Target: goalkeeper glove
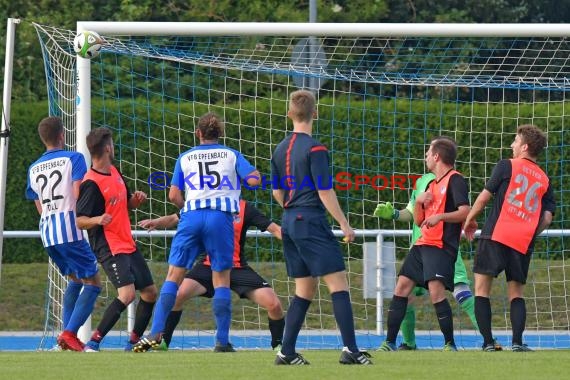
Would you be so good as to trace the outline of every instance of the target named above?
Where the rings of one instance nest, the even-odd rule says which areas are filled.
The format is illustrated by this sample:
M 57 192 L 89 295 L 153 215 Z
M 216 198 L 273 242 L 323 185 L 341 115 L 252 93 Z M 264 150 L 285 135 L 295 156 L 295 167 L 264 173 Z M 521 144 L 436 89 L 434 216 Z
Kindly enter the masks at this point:
M 377 205 L 377 206 L 373 214 L 373 215 L 382 219 L 388 220 L 393 219 L 398 219 L 399 215 L 399 211 L 395 209 L 394 209 L 393 205 L 389 202 L 382 202 Z

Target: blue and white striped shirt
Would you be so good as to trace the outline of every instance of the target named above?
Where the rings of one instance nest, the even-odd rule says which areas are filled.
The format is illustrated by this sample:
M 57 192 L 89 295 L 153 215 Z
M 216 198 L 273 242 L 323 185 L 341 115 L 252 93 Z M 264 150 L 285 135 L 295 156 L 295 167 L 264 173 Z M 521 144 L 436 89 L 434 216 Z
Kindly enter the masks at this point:
M 40 200 L 42 211 L 39 226 L 42 242 L 45 247 L 83 240 L 82 231 L 76 227 L 76 199 L 73 189 L 73 182 L 82 180 L 87 170 L 85 160 L 81 153 L 56 149 L 47 151 L 29 167 L 27 179 L 26 198 L 34 201 Z
M 181 212 L 202 209 L 213 209 L 233 213 L 239 212 L 239 202 L 241 191 L 241 182 L 256 169 L 239 152 L 220 144 L 204 144 L 193 148 L 181 154 L 176 163 L 171 183 L 185 192 L 185 204 Z

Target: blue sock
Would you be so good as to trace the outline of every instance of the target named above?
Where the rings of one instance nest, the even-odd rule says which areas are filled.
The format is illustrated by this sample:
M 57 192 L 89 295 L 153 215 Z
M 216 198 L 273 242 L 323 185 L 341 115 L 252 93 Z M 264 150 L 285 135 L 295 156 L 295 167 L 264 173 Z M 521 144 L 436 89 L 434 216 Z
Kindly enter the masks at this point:
M 285 321 L 285 328 L 282 346 L 281 353 L 285 355 L 293 355 L 295 352 L 295 347 L 297 338 L 305 318 L 307 310 L 310 305 L 311 301 L 302 298 L 295 295 L 292 300 L 287 311 Z
M 229 342 L 229 332 L 231 321 L 232 312 L 231 297 L 231 292 L 229 288 L 225 287 L 217 287 L 215 291 L 212 304 L 213 313 L 216 321 L 216 325 L 217 329 L 216 334 L 216 340 L 222 345 L 227 345 Z
M 68 330 L 76 334 L 81 326 L 83 325 L 93 310 L 95 302 L 102 288 L 92 285 L 84 285 L 83 290 L 77 299 L 77 302 L 75 303 L 75 307 L 67 325 L 65 326 L 65 330 Z
M 62 318 L 63 324 L 64 330 L 69 322 L 75 307 L 78 298 L 83 285 L 84 284 L 76 282 L 69 279 L 67 287 L 64 293 L 63 300 L 63 305 Z
M 165 281 L 161 289 L 160 296 L 155 306 L 154 315 L 150 335 L 153 336 L 163 333 L 167 317 L 174 306 L 178 289 L 178 285 L 172 281 Z
M 356 343 L 354 323 L 352 306 L 350 302 L 350 296 L 348 291 L 339 291 L 331 294 L 334 316 L 340 331 L 343 343 L 351 352 L 359 352 Z

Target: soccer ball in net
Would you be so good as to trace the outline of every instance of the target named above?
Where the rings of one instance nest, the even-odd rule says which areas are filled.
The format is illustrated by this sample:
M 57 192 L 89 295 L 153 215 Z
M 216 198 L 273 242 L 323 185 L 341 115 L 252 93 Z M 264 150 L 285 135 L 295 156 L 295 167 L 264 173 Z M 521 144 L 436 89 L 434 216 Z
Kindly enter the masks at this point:
M 93 58 L 98 56 L 102 48 L 103 40 L 96 32 L 90 31 L 83 31 L 76 35 L 73 45 L 75 52 L 80 56 L 84 58 Z

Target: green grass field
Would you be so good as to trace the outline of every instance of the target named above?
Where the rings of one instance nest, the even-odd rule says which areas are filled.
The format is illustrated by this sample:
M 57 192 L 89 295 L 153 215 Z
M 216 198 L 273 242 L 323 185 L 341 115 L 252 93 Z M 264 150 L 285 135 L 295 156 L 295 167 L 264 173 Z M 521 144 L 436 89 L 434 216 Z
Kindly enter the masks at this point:
M 565 379 L 570 371 L 569 351 L 541 351 L 529 353 L 464 351 L 455 353 L 434 351 L 400 352 L 396 353 L 373 353 L 374 366 L 343 366 L 338 363 L 339 351 L 304 351 L 304 356 L 311 362 L 311 366 L 299 367 L 277 366 L 273 365 L 274 353 L 270 351 L 245 351 L 229 354 L 217 354 L 207 351 L 134 354 L 121 352 L 104 352 L 93 354 L 66 352 L 50 352 L 0 353 L 1 379 L 63 379 L 76 378 L 85 380 L 92 379 L 204 379 L 215 378 L 236 380 L 241 379 L 277 379 L 281 380 L 324 379 L 435 379 L 442 380 L 493 379 L 497 378 L 514 379 Z

